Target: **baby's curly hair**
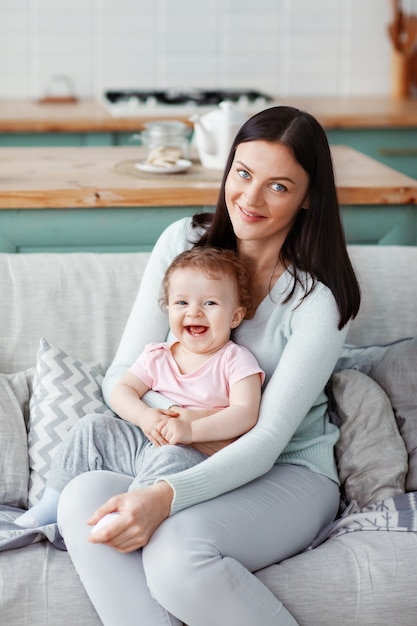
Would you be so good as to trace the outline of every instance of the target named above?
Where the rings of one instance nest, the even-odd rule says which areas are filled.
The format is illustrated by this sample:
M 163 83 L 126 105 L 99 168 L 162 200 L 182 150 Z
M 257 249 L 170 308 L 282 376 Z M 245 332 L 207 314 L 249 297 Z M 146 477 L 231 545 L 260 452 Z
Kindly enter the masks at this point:
M 219 278 L 223 275 L 228 275 L 235 281 L 240 305 L 246 309 L 245 319 L 249 319 L 254 315 L 251 292 L 251 283 L 249 271 L 236 252 L 229 250 L 206 246 L 198 246 L 177 255 L 172 262 L 165 274 L 162 285 L 162 295 L 160 301 L 162 305 L 166 307 L 168 303 L 168 295 L 170 278 L 173 272 L 179 269 L 196 269 L 209 278 Z

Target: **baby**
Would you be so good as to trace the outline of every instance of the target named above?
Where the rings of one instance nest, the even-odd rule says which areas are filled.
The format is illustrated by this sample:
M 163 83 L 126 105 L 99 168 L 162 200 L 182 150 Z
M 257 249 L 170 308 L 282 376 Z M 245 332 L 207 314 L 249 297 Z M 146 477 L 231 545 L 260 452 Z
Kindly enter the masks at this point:
M 130 489 L 140 488 L 170 473 L 181 471 L 203 460 L 252 428 L 257 422 L 264 374 L 253 355 L 245 348 L 230 341 L 231 333 L 251 311 L 249 274 L 235 252 L 206 247 L 196 247 L 177 256 L 166 272 L 163 283 L 163 304 L 168 312 L 169 326 L 175 340 L 157 344 L 148 344 L 134 363 L 115 386 L 110 398 L 110 405 L 121 418 L 141 429 L 136 442 L 137 469 Z M 65 485 L 54 479 L 54 467 L 60 463 L 59 452 L 53 461 L 50 480 L 41 501 L 17 519 L 16 524 L 27 527 L 34 527 L 56 521 L 57 507 L 60 493 Z M 149 389 L 159 392 L 173 401 L 169 410 L 149 407 L 142 399 Z M 72 453 L 78 457 L 71 467 L 78 467 L 78 473 L 90 470 L 87 451 L 78 446 Z M 118 443 L 117 456 L 119 460 L 133 455 L 126 438 Z M 103 419 L 103 438 L 106 438 L 106 423 Z

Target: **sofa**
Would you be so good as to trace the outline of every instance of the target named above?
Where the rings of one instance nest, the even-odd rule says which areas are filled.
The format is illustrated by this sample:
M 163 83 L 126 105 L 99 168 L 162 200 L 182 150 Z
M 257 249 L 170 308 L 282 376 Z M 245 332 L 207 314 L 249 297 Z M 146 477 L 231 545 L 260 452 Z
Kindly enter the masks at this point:
M 366 625 L 413 626 L 417 623 L 417 530 L 416 526 L 417 456 L 417 350 L 417 247 L 351 246 L 349 252 L 360 281 L 363 299 L 358 317 L 351 323 L 346 346 L 329 383 L 329 409 L 342 434 L 335 452 L 342 483 L 340 515 L 304 553 L 255 573 L 283 602 L 302 626 Z M 109 411 L 101 396 L 101 378 L 115 351 L 148 258 L 147 253 L 73 253 L 0 254 L 0 332 L 0 623 L 16 626 L 67 626 L 73 623 L 95 626 L 101 623 L 83 588 L 54 524 L 31 532 L 13 526 L 13 518 L 40 498 L 53 453 L 75 421 L 94 411 Z

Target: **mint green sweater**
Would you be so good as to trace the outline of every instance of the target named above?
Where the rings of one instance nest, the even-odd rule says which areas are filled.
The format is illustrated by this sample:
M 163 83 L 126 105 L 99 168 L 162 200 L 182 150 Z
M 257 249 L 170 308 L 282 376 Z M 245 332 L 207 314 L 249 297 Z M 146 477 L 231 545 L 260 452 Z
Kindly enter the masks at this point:
M 291 283 L 291 276 L 287 271 L 278 280 L 269 294 L 259 306 L 253 319 L 244 321 L 233 333 L 233 340 L 249 349 L 256 357 L 266 376 L 263 391 L 259 420 L 255 427 L 232 444 L 194 467 L 165 478 L 175 491 L 171 514 L 234 489 L 264 474 L 276 463 L 289 463 L 301 465 L 338 481 L 334 458 L 334 445 L 338 438 L 338 429 L 329 422 L 324 388 L 332 372 L 346 337 L 348 325 L 338 331 L 339 312 L 333 296 L 327 287 L 319 282 L 312 293 L 297 307 L 303 290 L 298 284 L 290 301 L 282 305 Z M 147 343 L 165 341 L 169 331 L 167 317 L 158 304 L 162 278 L 167 267 L 176 255 L 192 245 L 193 234 L 190 218 L 185 218 L 169 226 L 162 234 L 153 250 L 117 352 L 103 382 L 103 391 L 107 403 L 117 380 L 132 363 Z

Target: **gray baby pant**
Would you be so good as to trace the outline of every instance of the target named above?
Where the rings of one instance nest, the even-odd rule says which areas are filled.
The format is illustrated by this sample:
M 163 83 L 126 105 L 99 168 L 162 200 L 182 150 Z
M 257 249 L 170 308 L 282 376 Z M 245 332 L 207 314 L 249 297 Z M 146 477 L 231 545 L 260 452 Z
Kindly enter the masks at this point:
M 60 492 L 70 480 L 83 473 L 95 470 L 106 470 L 133 477 L 129 490 L 138 489 L 154 483 L 157 478 L 187 469 L 206 459 L 208 456 L 187 445 L 167 445 L 158 447 L 151 443 L 139 427 L 116 417 L 93 414 L 83 418 L 73 426 L 52 461 L 48 485 Z

